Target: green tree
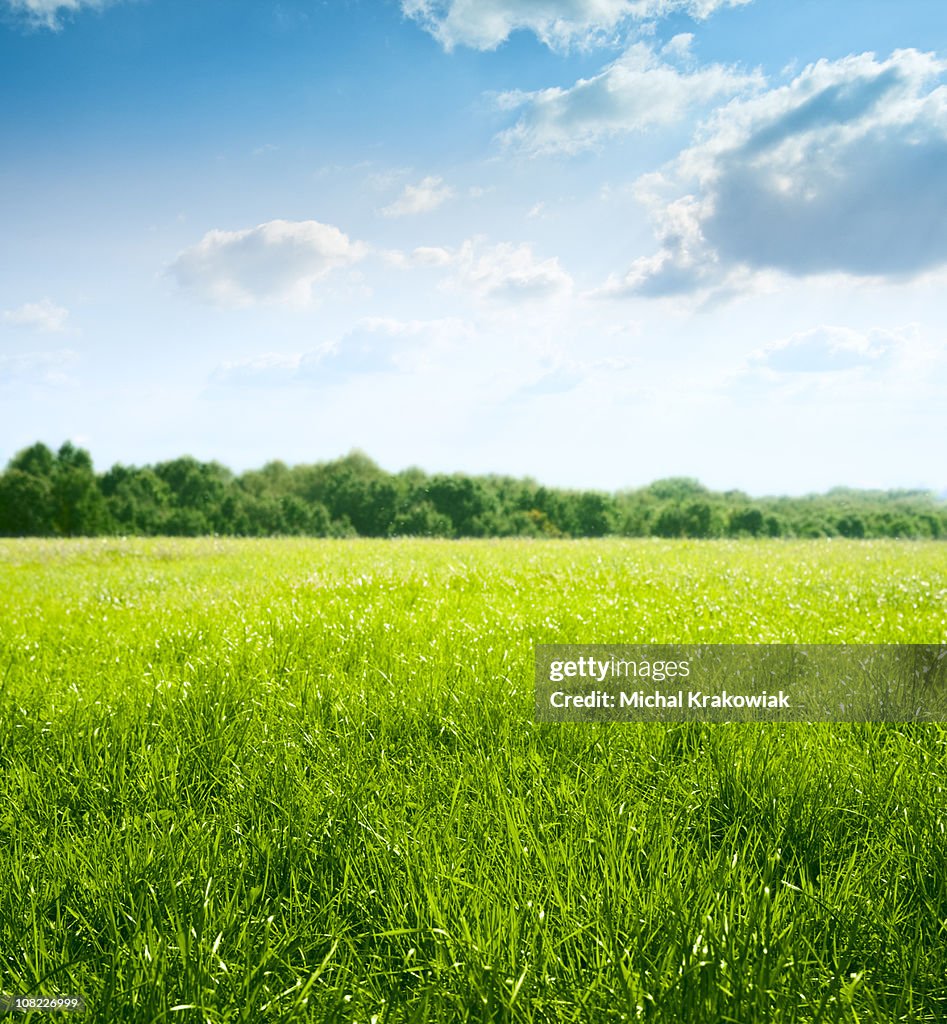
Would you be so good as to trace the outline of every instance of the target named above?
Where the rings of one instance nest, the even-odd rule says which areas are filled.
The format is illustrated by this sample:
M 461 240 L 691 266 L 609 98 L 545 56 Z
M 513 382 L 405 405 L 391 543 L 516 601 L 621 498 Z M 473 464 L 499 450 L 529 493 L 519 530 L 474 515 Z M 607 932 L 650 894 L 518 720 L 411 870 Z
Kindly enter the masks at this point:
M 313 468 L 309 471 L 304 496 L 311 503 L 320 502 L 326 506 L 333 521 L 345 522 L 361 536 L 385 536 L 396 513 L 402 491 L 396 481 L 362 452 L 354 451 L 343 458 Z
M 167 523 L 169 534 L 186 536 L 218 532 L 233 532 L 232 524 L 228 522 L 222 506 L 233 480 L 232 473 L 217 462 L 202 463 L 189 455 L 155 465 L 154 472 L 170 489 L 171 500 Z
M 112 530 L 119 533 L 137 535 L 155 535 L 163 532 L 171 500 L 171 488 L 149 468 L 127 467 L 117 463 L 99 479 L 99 487 L 104 496 L 108 515 Z
M 729 520 L 729 534 L 734 535 L 747 534 L 754 537 L 758 536 L 763 532 L 764 524 L 764 517 L 762 511 L 756 507 L 735 509 L 731 512 Z
M 645 490 L 650 494 L 662 501 L 672 501 L 680 504 L 690 499 L 708 495 L 707 488 L 694 479 L 687 477 L 670 477 L 653 482 Z
M 449 518 L 456 536 L 482 536 L 491 534 L 496 506 L 492 496 L 481 480 L 460 474 L 450 475 L 439 474 L 432 477 L 426 491 L 428 499 L 438 513 Z
M 849 538 L 864 538 L 866 531 L 865 523 L 861 515 L 853 512 L 848 512 L 836 520 L 836 529 L 841 536 Z
M 679 504 L 668 504 L 661 507 L 653 524 L 652 533 L 656 536 L 666 538 L 684 537 L 686 535 L 685 528 L 685 517 Z
M 75 447 L 71 442 L 65 442 L 56 454 L 53 476 L 52 496 L 53 504 L 53 524 L 58 533 L 65 536 L 89 536 L 101 533 L 106 526 L 106 511 L 105 504 L 96 479 L 90 454 L 83 449 Z
M 5 471 L 0 477 L 0 536 L 45 536 L 53 533 L 53 494 L 51 481 L 20 469 L 13 468 Z
M 691 501 L 685 507 L 683 513 L 683 523 L 686 536 L 694 538 L 706 538 L 718 535 L 721 525 L 712 505 L 706 501 Z
M 44 444 L 39 442 L 17 453 L 10 461 L 8 465 L 9 469 L 22 471 L 31 475 L 52 481 L 56 466 L 56 458 L 52 451 Z
M 395 516 L 389 529 L 389 536 L 411 536 L 452 537 L 455 529 L 450 518 L 436 509 L 431 501 L 421 500 Z
M 610 496 L 596 492 L 586 491 L 579 494 L 576 499 L 573 512 L 573 531 L 575 535 L 585 537 L 600 537 L 612 533 L 614 529 L 615 513 L 613 500 Z

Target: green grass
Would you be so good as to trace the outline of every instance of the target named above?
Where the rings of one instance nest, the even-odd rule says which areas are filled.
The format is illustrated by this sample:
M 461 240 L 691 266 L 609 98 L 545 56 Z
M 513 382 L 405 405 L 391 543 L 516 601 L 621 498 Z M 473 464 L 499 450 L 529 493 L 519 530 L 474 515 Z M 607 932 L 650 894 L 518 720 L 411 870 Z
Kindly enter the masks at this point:
M 97 540 L 0 542 L 0 987 L 5 993 L 84 995 L 93 1021 L 426 1021 L 871 1022 L 943 1022 L 947 1016 L 947 732 L 945 725 L 537 725 L 532 722 L 533 643 L 689 642 L 947 642 L 947 545 L 888 542 L 410 542 Z

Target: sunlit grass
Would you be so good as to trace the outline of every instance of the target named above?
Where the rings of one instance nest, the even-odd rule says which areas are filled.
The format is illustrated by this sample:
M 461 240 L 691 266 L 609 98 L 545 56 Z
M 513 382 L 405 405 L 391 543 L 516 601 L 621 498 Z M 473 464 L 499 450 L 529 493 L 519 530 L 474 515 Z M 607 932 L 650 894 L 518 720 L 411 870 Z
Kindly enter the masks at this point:
M 98 541 L 0 541 L 0 984 L 5 993 L 85 995 L 93 1021 L 366 1021 L 938 1022 L 947 1019 L 947 728 L 941 725 L 539 726 L 531 722 L 534 643 L 685 642 L 947 642 L 947 545 L 903 543 L 567 542 Z

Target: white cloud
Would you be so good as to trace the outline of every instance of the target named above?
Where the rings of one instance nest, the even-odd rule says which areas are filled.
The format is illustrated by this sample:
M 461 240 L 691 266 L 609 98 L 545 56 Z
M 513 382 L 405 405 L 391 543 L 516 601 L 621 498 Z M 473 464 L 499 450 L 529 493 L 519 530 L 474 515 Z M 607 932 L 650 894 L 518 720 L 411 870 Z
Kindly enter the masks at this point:
M 666 17 L 675 14 L 685 14 L 697 20 L 704 20 L 721 8 L 745 6 L 753 0 L 631 0 L 629 5 L 635 18 L 643 20 Z
M 409 169 L 401 168 L 386 168 L 369 174 L 364 178 L 366 186 L 375 191 L 388 191 L 393 188 L 410 173 Z M 338 167 L 323 169 L 327 172 L 343 170 Z
M 34 303 L 27 303 L 13 310 L 5 311 L 3 315 L 3 321 L 14 326 L 47 332 L 60 332 L 66 329 L 69 312 L 66 308 L 57 305 L 48 298 L 44 298 Z
M 531 31 L 548 46 L 561 49 L 576 43 L 586 45 L 611 39 L 624 22 L 631 20 L 641 21 L 681 13 L 702 20 L 719 8 L 743 5 L 751 0 L 402 0 L 402 12 L 417 21 L 449 51 L 459 44 L 482 50 L 496 49 L 516 30 Z
M 692 58 L 692 47 L 694 36 L 692 33 L 679 33 L 671 38 L 661 49 L 662 54 L 670 59 L 683 60 Z
M 398 217 L 430 212 L 441 205 L 454 194 L 453 189 L 444 183 L 440 177 L 429 176 L 424 178 L 416 185 L 406 185 L 396 200 L 380 212 L 387 217 Z
M 248 359 L 224 362 L 214 371 L 213 378 L 214 383 L 222 384 L 261 387 L 278 386 L 298 379 L 301 365 L 308 356 L 303 353 L 290 353 L 268 352 Z
M 55 31 L 62 28 L 61 15 L 66 14 L 73 14 L 83 9 L 102 9 L 118 0 L 5 0 L 6 7 L 16 15 L 23 18 L 33 27 L 44 27 Z
M 438 353 L 449 350 L 469 338 L 470 328 L 462 321 L 452 318 L 403 321 L 391 318 L 367 317 L 339 339 L 315 349 L 300 353 L 268 353 L 246 360 L 225 363 L 214 372 L 213 381 L 218 384 L 263 387 L 296 385 L 310 387 L 333 386 L 367 375 L 417 373 Z
M 661 250 L 636 262 L 624 277 L 611 280 L 605 289 L 613 294 L 662 295 L 743 289 L 761 271 L 798 276 L 833 273 L 873 278 L 907 279 L 947 263 L 947 87 L 939 82 L 947 71 L 947 62 L 914 50 L 900 50 L 882 62 L 869 53 L 810 65 L 788 84 L 747 100 L 734 100 L 712 116 L 699 133 L 699 140 L 664 173 L 641 180 L 640 194 L 653 209 Z
M 617 374 L 621 374 L 634 364 L 626 358 L 613 358 L 591 360 L 569 358 L 556 351 L 537 359 L 534 364 L 519 368 L 521 373 L 525 370 L 523 382 L 511 383 L 511 388 L 505 396 L 506 401 L 517 403 L 526 399 L 551 397 L 555 399 L 581 388 L 592 387 L 611 392 Z
M 0 356 L 0 388 L 25 386 L 39 384 L 55 386 L 72 383 L 68 371 L 79 359 L 78 354 L 72 350 L 62 349 L 53 351 L 30 353 L 12 356 Z
M 773 342 L 754 352 L 750 358 L 750 366 L 776 374 L 792 374 L 835 373 L 881 366 L 894 351 L 905 342 L 905 332 L 894 332 L 877 329 L 864 333 L 846 327 L 832 326 L 820 326 Z
M 454 261 L 455 255 L 449 250 L 441 247 L 427 246 L 420 246 L 408 252 L 397 250 L 386 251 L 382 255 L 384 261 L 390 265 L 402 269 L 436 268 L 448 265 Z
M 569 293 L 572 288 L 572 278 L 559 264 L 558 258 L 537 259 L 530 245 L 505 243 L 484 247 L 479 241 L 468 240 L 461 246 L 455 257 L 457 272 L 452 282 L 455 287 L 470 291 L 483 298 L 517 302 L 551 298 Z
M 568 89 L 553 88 L 532 92 L 512 92 L 501 94 L 499 104 L 504 109 L 525 108 L 520 120 L 500 136 L 501 140 L 535 154 L 558 152 L 576 153 L 610 137 L 677 121 L 691 108 L 708 104 L 763 85 L 760 74 L 748 75 L 718 64 L 710 65 L 692 72 L 682 71 L 658 57 L 647 44 L 638 42 L 596 76 L 581 79 Z
M 452 268 L 452 273 L 443 282 L 444 287 L 485 299 L 520 303 L 566 295 L 573 290 L 572 277 L 562 268 L 557 257 L 539 259 L 527 243 L 516 244 L 507 242 L 489 245 L 479 238 L 465 240 L 459 248 L 419 247 L 409 252 L 391 251 L 383 253 L 384 262 L 399 269 Z
M 725 373 L 721 380 L 727 397 L 743 402 L 758 403 L 786 402 L 799 409 L 824 407 L 828 402 L 836 408 L 862 408 L 863 423 L 877 426 L 883 417 L 896 416 L 896 410 L 920 414 L 932 412 L 947 381 L 947 349 L 942 338 L 932 337 L 918 322 L 892 328 L 855 328 L 827 324 L 797 332 L 756 349 L 733 371 Z
M 315 221 L 297 221 L 273 220 L 249 229 L 237 231 L 211 230 L 195 245 L 181 252 L 168 268 L 168 273 L 181 288 L 192 292 L 203 300 L 226 306 L 245 306 L 257 302 L 288 302 L 304 304 L 310 301 L 313 285 L 336 268 L 347 266 L 361 259 L 367 250 L 364 244 L 352 241 L 336 227 Z

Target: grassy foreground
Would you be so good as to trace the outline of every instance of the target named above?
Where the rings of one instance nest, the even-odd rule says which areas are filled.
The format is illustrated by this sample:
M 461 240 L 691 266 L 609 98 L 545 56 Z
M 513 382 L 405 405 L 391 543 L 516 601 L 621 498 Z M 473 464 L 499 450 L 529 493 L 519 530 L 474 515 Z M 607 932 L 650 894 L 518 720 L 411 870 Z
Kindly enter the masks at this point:
M 97 541 L 0 541 L 0 991 L 11 994 L 84 996 L 93 1021 L 426 1021 L 871 1022 L 940 1022 L 947 1019 L 947 731 L 945 725 L 537 725 L 532 722 L 532 644 L 584 642 L 947 642 L 947 545 L 885 542 Z

